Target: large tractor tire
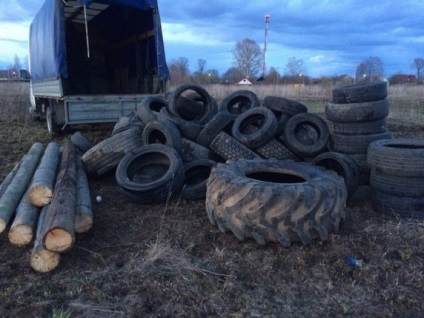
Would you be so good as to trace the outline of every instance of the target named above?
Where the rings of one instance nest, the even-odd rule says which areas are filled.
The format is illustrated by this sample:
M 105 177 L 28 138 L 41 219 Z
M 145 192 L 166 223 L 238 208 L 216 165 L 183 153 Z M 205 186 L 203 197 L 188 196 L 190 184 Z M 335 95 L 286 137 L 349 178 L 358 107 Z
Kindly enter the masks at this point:
M 344 217 L 347 197 L 347 193 L 343 178 L 339 176 L 334 172 L 306 163 L 299 163 L 270 159 L 246 160 L 242 159 L 224 164 L 218 164 L 212 170 L 207 183 L 206 208 L 209 219 L 212 224 L 217 225 L 222 232 L 232 231 L 239 240 L 254 238 L 259 244 L 264 245 L 268 242 L 278 242 L 287 247 L 294 242 L 301 242 L 306 245 L 311 244 L 314 239 L 327 240 L 329 232 L 337 232 L 339 228 L 339 223 Z

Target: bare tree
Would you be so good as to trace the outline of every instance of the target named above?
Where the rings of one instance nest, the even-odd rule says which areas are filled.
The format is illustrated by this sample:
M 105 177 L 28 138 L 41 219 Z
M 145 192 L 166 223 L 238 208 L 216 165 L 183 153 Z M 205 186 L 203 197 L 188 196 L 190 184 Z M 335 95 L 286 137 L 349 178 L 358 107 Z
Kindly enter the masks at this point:
M 230 67 L 222 76 L 222 81 L 226 84 L 233 84 L 238 82 L 242 76 L 241 72 L 240 71 L 237 67 Z
M 384 70 L 382 60 L 378 57 L 369 57 L 359 64 L 356 69 L 355 81 L 358 82 L 370 81 L 377 80 L 384 76 Z
M 168 66 L 170 73 L 170 79 L 171 85 L 176 85 L 188 82 L 190 80 L 189 75 L 190 71 L 189 70 L 189 62 L 187 58 L 185 57 L 180 57 L 179 59 L 171 61 Z
M 418 83 L 421 79 L 421 72 L 424 68 L 424 59 L 422 58 L 415 58 L 413 64 L 412 62 L 411 68 L 415 69 L 416 71 L 416 79 Z
M 266 80 L 268 83 L 277 84 L 279 83 L 281 76 L 277 70 L 276 68 L 272 67 L 271 66 L 268 75 L 266 76 Z
M 242 75 L 246 78 L 254 77 L 258 72 L 261 68 L 262 62 L 262 51 L 259 45 L 254 41 L 247 38 L 242 41 L 236 43 L 233 51 L 235 63 L 236 66 Z
M 206 65 L 206 60 L 202 59 L 198 59 L 198 71 L 200 75 L 202 75 L 204 71 L 204 69 Z
M 295 58 L 296 57 L 291 57 L 286 65 L 286 71 L 287 75 L 294 77 L 299 76 L 300 74 L 304 75 L 305 71 L 303 64 L 304 63 L 303 60 Z

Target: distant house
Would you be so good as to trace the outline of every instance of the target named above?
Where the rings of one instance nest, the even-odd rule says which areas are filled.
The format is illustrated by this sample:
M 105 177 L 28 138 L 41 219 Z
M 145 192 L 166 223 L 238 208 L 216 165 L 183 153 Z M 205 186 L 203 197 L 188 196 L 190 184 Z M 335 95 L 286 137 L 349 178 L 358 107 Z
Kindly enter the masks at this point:
M 416 77 L 415 75 L 410 75 L 399 74 L 392 76 L 390 79 L 390 83 L 391 85 L 402 84 L 414 84 L 417 82 Z
M 236 84 L 238 85 L 253 85 L 252 82 L 251 82 L 246 78 L 243 79 Z

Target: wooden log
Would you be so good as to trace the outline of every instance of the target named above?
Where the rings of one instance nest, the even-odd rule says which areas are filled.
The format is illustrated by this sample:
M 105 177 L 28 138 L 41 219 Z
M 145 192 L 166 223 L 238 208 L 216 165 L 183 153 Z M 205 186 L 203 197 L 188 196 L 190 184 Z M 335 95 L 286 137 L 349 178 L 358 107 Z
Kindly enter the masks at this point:
M 0 198 L 0 233 L 4 231 L 23 195 L 31 179 L 43 153 L 45 147 L 40 143 L 34 143 L 28 153 L 23 159 L 21 164 L 16 174 L 4 193 Z
M 69 140 L 64 144 L 60 168 L 54 190 L 54 195 L 50 204 L 50 207 L 46 216 L 45 226 L 43 232 L 43 245 L 45 249 L 55 252 L 64 252 L 68 250 L 73 246 L 75 238 L 75 231 L 74 227 L 75 217 L 76 193 L 76 150 L 74 145 Z
M 82 163 L 80 155 L 76 160 L 77 182 L 76 206 L 75 209 L 75 221 L 74 228 L 77 233 L 83 233 L 88 231 L 92 227 L 93 223 L 93 217 L 92 206 L 89 187 L 87 176 Z
M 42 234 L 44 229 L 46 216 L 48 212 L 50 205 L 45 205 L 41 210 L 38 222 L 35 241 L 34 245 L 30 259 L 30 264 L 32 268 L 36 271 L 41 272 L 50 272 L 58 266 L 60 259 L 60 253 L 50 251 L 44 248 L 42 240 L 43 236 Z
M 40 207 L 35 206 L 29 201 L 28 194 L 30 187 L 28 187 L 26 191 L 16 209 L 16 213 L 15 217 L 8 234 L 9 241 L 13 244 L 18 245 L 25 245 L 31 242 L 34 236 L 39 216 L 40 211 Z
M 0 185 L 0 198 L 6 190 L 8 186 L 9 186 L 17 172 L 23 159 L 26 157 L 24 155 L 24 157 L 21 161 L 17 163 L 9 174 L 8 174 Z
M 55 183 L 56 175 L 59 162 L 60 154 L 60 146 L 57 142 L 52 142 L 48 144 L 41 160 L 40 164 L 35 172 L 33 182 L 28 192 L 29 200 L 32 204 L 36 206 L 41 207 L 47 204 L 51 201 L 53 194 L 53 190 Z

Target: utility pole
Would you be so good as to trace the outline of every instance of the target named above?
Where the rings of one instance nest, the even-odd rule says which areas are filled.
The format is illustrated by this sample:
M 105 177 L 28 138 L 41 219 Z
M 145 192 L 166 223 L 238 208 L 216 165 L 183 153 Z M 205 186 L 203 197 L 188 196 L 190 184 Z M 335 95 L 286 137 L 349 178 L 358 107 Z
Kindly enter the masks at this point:
M 263 71 L 262 75 L 263 79 L 265 77 L 266 67 L 266 63 L 267 47 L 268 25 L 269 27 L 270 16 L 271 15 L 267 14 L 265 16 L 265 31 L 264 48 L 263 65 Z

